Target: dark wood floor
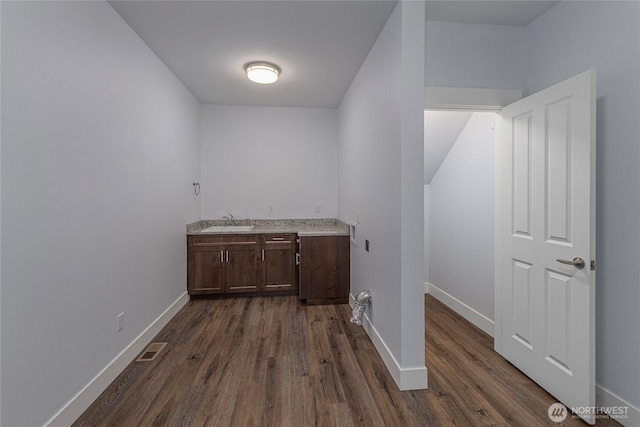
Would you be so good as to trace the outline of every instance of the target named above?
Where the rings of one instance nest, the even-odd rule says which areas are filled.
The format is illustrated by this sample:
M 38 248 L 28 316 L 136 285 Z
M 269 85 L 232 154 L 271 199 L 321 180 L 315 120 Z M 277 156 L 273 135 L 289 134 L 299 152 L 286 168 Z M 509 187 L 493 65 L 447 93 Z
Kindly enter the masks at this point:
M 349 323 L 351 311 L 348 305 L 302 306 L 295 297 L 264 297 L 190 301 L 154 340 L 169 343 L 155 361 L 133 362 L 76 422 L 74 426 L 257 426 L 265 427 L 350 426 L 585 426 L 583 422 L 570 417 L 562 424 L 554 424 L 547 416 L 547 408 L 556 400 L 493 351 L 493 340 L 436 300 L 429 296 L 425 297 L 426 327 L 426 356 L 429 378 L 429 390 L 399 392 L 363 328 Z M 597 425 L 620 426 L 614 420 L 599 419 Z

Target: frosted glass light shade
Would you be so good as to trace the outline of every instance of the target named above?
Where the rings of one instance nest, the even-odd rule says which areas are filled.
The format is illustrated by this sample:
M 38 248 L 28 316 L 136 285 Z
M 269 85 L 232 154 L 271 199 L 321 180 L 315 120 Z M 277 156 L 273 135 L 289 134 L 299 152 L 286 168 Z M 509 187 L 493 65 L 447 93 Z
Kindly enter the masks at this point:
M 276 82 L 278 78 L 281 71 L 279 67 L 274 64 L 269 63 L 265 62 L 255 62 L 246 64 L 244 68 L 247 74 L 247 77 L 252 81 L 256 83 L 263 84 L 270 84 Z

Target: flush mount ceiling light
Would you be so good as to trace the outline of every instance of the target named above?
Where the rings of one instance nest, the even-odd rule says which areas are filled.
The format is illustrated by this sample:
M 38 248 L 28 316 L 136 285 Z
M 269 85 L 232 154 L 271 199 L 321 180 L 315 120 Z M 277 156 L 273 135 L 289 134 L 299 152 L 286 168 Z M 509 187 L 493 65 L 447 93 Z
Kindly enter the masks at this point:
M 247 74 L 247 77 L 252 81 L 256 83 L 263 84 L 269 84 L 273 83 L 277 81 L 281 70 L 277 65 L 266 62 L 252 62 L 245 65 L 244 69 Z

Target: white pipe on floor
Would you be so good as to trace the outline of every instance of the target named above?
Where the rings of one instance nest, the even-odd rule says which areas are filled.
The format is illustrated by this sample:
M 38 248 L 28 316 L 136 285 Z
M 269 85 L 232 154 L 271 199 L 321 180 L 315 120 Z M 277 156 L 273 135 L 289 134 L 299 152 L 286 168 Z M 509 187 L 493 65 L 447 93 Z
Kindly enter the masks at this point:
M 349 320 L 353 323 L 357 325 L 361 325 L 363 316 L 366 308 L 371 301 L 371 290 L 363 290 L 356 296 L 355 301 L 355 305 L 352 312 L 352 318 Z

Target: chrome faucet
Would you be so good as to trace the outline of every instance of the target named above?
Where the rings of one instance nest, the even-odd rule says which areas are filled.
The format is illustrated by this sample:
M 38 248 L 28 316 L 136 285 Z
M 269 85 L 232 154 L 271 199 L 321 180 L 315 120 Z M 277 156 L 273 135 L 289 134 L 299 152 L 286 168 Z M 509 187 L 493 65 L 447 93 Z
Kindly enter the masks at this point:
M 223 216 L 223 220 L 224 219 L 230 222 L 230 225 L 235 225 L 235 220 L 234 216 L 230 213 L 228 213 L 228 216 Z

